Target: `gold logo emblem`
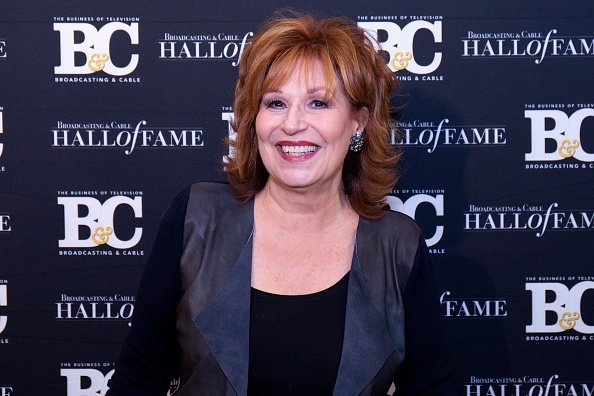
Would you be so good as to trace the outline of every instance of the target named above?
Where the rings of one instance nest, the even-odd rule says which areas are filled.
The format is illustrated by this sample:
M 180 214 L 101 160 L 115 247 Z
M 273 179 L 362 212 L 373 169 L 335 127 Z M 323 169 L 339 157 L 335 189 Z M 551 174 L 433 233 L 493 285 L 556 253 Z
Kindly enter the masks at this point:
M 93 53 L 87 63 L 87 65 L 92 71 L 97 72 L 103 70 L 105 66 L 105 63 L 109 61 L 109 55 L 105 54 Z
M 92 240 L 95 244 L 100 245 L 105 244 L 109 241 L 109 237 L 113 232 L 113 230 L 110 226 L 106 227 L 98 226 L 100 227 L 96 227 L 95 231 L 92 236 Z
M 576 148 L 580 146 L 580 142 L 577 140 L 570 140 L 566 139 L 561 142 L 561 145 L 558 150 L 559 155 L 560 155 L 564 158 L 568 158 L 572 157 L 575 153 L 576 152 Z
M 561 328 L 565 330 L 573 329 L 576 325 L 576 321 L 580 319 L 580 315 L 578 312 L 574 312 L 573 314 L 567 311 L 562 314 L 561 318 L 558 323 Z
M 393 69 L 396 70 L 401 70 L 405 69 L 408 65 L 408 61 L 412 59 L 412 54 L 411 52 L 407 52 L 397 51 L 399 52 L 395 52 L 394 56 L 391 61 L 390 63 Z

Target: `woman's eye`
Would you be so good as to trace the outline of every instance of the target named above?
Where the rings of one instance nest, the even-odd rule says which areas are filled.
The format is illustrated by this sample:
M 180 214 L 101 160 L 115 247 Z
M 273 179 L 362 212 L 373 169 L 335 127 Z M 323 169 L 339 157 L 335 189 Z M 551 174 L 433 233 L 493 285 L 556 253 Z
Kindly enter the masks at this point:
M 322 100 L 313 100 L 310 105 L 314 108 L 327 108 L 328 106 L 327 102 L 326 102 Z
M 284 104 L 282 101 L 278 100 L 268 100 L 264 102 L 265 107 L 268 108 L 276 109 L 280 109 L 284 108 Z

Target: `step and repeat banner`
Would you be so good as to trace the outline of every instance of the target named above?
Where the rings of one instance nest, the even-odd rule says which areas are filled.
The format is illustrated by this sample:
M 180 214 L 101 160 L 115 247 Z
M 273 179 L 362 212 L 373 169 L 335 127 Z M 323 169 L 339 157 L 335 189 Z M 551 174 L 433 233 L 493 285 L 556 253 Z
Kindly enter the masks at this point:
M 135 292 L 161 216 L 176 193 L 194 181 L 224 181 L 223 158 L 230 153 L 224 139 L 234 136 L 230 126 L 234 86 L 241 57 L 261 22 L 284 2 L 155 1 L 146 3 L 3 0 L 0 6 L 0 395 L 103 395 L 134 311 Z M 441 306 L 453 359 L 458 393 L 465 396 L 594 395 L 594 77 L 594 5 L 591 1 L 466 2 L 373 0 L 364 2 L 294 1 L 290 6 L 324 16 L 343 15 L 351 18 L 378 40 L 387 63 L 401 82 L 394 103 L 399 133 L 392 133 L 392 144 L 405 150 L 398 184 L 387 199 L 390 207 L 414 217 L 423 229 L 439 278 Z

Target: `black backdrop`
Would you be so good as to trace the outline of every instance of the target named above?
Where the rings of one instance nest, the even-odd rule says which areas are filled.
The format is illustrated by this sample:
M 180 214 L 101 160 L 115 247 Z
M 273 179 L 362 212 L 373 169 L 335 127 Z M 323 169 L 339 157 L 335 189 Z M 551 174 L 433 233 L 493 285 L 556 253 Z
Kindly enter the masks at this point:
M 593 395 L 594 309 L 593 233 L 594 229 L 594 4 L 589 1 L 473 2 L 469 1 L 255 2 L 156 1 L 145 3 L 3 0 L 0 6 L 0 395 L 102 395 L 133 312 L 135 291 L 161 215 L 177 191 L 197 180 L 225 180 L 220 161 L 229 153 L 223 141 L 230 134 L 227 120 L 232 112 L 233 91 L 240 54 L 258 25 L 276 8 L 288 5 L 322 15 L 345 15 L 356 20 L 382 43 L 383 52 L 402 82 L 395 101 L 401 135 L 392 142 L 405 150 L 400 180 L 389 200 L 392 208 L 406 212 L 421 224 L 438 270 L 442 305 L 460 395 Z

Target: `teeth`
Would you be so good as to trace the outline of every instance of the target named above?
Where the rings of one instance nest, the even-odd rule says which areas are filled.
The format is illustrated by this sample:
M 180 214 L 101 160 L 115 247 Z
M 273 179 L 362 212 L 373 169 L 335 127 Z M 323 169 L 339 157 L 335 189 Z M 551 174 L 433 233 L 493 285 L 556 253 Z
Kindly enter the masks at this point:
M 282 152 L 286 154 L 288 154 L 292 156 L 299 156 L 312 153 L 316 150 L 317 146 L 281 146 Z

